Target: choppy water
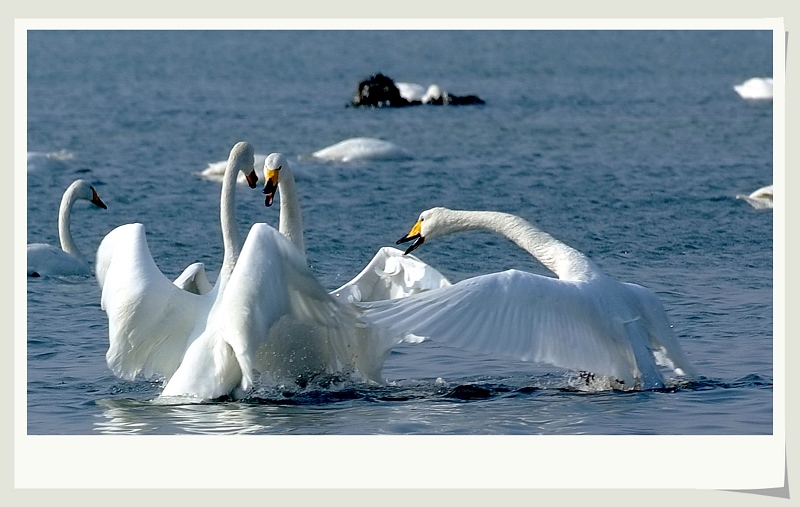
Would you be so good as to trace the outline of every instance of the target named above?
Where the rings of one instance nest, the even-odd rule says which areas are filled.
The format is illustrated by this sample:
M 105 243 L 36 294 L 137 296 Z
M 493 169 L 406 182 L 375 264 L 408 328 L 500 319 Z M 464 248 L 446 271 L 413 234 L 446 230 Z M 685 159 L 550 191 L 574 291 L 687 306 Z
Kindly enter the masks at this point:
M 261 155 L 278 150 L 292 158 L 301 195 L 309 263 L 325 286 L 334 289 L 355 275 L 381 246 L 391 245 L 412 226 L 419 212 L 433 206 L 507 211 L 524 217 L 593 258 L 609 275 L 653 288 L 661 298 L 685 351 L 702 377 L 658 391 L 586 393 L 575 389 L 571 374 L 550 368 L 469 354 L 427 343 L 397 347 L 385 365 L 386 386 L 346 385 L 289 392 L 264 389 L 241 402 L 167 406 L 150 403 L 162 387 L 157 382 L 117 380 L 106 367 L 107 323 L 95 277 L 27 279 L 27 430 L 29 434 L 234 434 L 771 434 L 773 429 L 773 216 L 733 198 L 772 182 L 772 101 L 744 101 L 732 89 L 751 76 L 772 76 L 772 38 L 767 31 L 612 31 L 354 32 L 350 31 L 266 32 L 35 31 L 28 34 L 27 241 L 57 243 L 56 217 L 61 193 L 78 176 L 94 184 L 109 210 L 76 205 L 72 234 L 90 258 L 103 236 L 120 223 L 144 222 L 152 255 L 165 274 L 174 279 L 190 262 L 203 261 L 215 277 L 222 254 L 218 215 L 219 184 L 199 178 L 195 173 L 226 157 L 233 143 L 247 139 Z M 427 243 L 418 255 L 453 280 L 514 267 L 544 274 L 544 269 L 505 239 L 486 233 L 469 233 Z M 484 106 L 359 109 L 345 107 L 358 81 L 379 70 L 401 82 L 436 83 L 455 94 L 477 94 L 487 102 Z M 412 154 L 411 159 L 341 163 L 310 161 L 305 155 L 347 138 L 364 136 L 391 141 Z M 257 220 L 277 225 L 278 207 L 264 208 L 262 194 L 242 186 L 237 191 L 237 215 L 242 232 Z

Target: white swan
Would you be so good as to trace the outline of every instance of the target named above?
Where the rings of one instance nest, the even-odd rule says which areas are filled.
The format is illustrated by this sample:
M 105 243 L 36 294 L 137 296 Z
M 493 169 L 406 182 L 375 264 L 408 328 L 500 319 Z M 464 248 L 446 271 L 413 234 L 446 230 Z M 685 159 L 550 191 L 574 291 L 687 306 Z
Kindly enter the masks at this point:
M 744 201 L 750 204 L 753 208 L 762 210 L 765 209 L 773 209 L 773 185 L 769 185 L 758 189 L 748 195 L 741 194 L 737 194 L 736 198 Z
M 91 273 L 89 265 L 73 240 L 70 229 L 70 217 L 73 204 L 79 199 L 84 199 L 101 208 L 107 209 L 107 207 L 99 197 L 95 189 L 85 180 L 78 179 L 69 186 L 62 197 L 58 217 L 58 229 L 61 249 L 48 244 L 36 243 L 27 245 L 27 275 L 35 277 L 53 275 L 57 276 L 80 275 L 87 275 Z
M 463 348 L 607 376 L 621 383 L 624 389 L 638 388 L 645 389 L 662 387 L 665 381 L 657 366 L 666 366 L 679 375 L 691 375 L 692 371 L 672 331 L 661 302 L 651 290 L 634 284 L 617 282 L 602 272 L 589 258 L 517 216 L 499 212 L 455 211 L 444 208 L 433 208 L 422 213 L 412 230 L 397 243 L 416 240 L 406 251 L 411 252 L 427 240 L 459 231 L 488 230 L 505 236 L 527 251 L 559 277 L 555 278 L 514 270 L 473 277 L 450 286 L 397 300 L 359 304 L 374 324 L 425 337 Z
M 241 249 L 241 243 L 234 213 L 235 182 L 238 172 L 245 172 L 255 188 L 255 178 L 253 148 L 249 143 L 239 142 L 231 150 L 221 192 L 220 213 L 224 251 L 221 269 L 215 284 L 209 292 L 199 295 L 180 288 L 168 280 L 155 264 L 146 241 L 144 226 L 138 223 L 122 225 L 105 236 L 98 249 L 95 270 L 101 290 L 101 308 L 107 313 L 109 329 L 109 348 L 106 355 L 107 364 L 114 374 L 125 379 L 132 379 L 141 373 L 144 377 L 161 376 L 169 379 L 181 363 L 187 347 L 204 330 L 210 310 L 222 292 L 232 272 Z M 197 265 L 191 265 L 184 273 L 198 271 Z M 201 278 L 208 282 L 203 269 Z
M 230 396 L 237 398 L 244 396 L 260 376 L 265 374 L 284 379 L 308 379 L 320 374 L 359 374 L 367 381 L 381 382 L 382 366 L 392 347 L 400 341 L 398 335 L 370 326 L 361 320 L 359 312 L 354 306 L 341 303 L 324 290 L 308 267 L 304 257 L 287 238 L 267 224 L 257 223 L 252 226 L 226 287 L 210 310 L 202 331 L 190 344 L 174 374 L 169 379 L 161 394 L 162 398 L 187 396 L 201 401 Z
M 391 142 L 373 138 L 362 137 L 347 139 L 312 153 L 312 157 L 321 160 L 339 162 L 349 162 L 363 160 L 398 160 L 411 158 L 411 156 L 406 150 Z
M 741 98 L 754 100 L 773 99 L 773 78 L 759 78 L 753 77 L 733 87 L 736 92 Z
M 440 272 L 413 256 L 404 256 L 401 251 L 394 248 L 382 247 L 363 270 L 351 280 L 330 293 L 344 302 L 371 301 L 403 297 L 423 291 L 451 284 Z M 276 193 L 280 192 L 280 208 L 279 231 L 291 241 L 305 257 L 304 231 L 299 199 L 291 167 L 285 156 L 280 153 L 272 153 L 265 159 L 264 166 L 265 181 L 264 185 L 265 205 L 269 207 L 273 204 Z

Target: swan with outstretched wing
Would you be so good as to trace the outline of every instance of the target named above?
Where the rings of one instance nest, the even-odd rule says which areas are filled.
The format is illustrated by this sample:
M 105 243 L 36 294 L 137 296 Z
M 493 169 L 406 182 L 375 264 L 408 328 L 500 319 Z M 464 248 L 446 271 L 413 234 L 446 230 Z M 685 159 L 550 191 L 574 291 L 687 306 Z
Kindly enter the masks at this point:
M 555 274 L 557 278 L 511 270 L 474 277 L 449 286 L 397 300 L 359 304 L 370 322 L 396 331 L 424 337 L 460 348 L 527 361 L 533 361 L 609 377 L 623 389 L 648 389 L 664 387 L 663 366 L 678 375 L 692 375 L 693 371 L 672 330 L 661 302 L 653 292 L 639 285 L 618 282 L 602 272 L 596 264 L 583 254 L 519 217 L 505 213 L 484 211 L 458 211 L 434 207 L 422 213 L 412 230 L 397 243 L 414 241 L 406 252 L 413 251 L 426 241 L 451 233 L 474 230 L 486 230 L 505 236 L 527 251 Z
M 101 289 L 101 308 L 107 313 L 109 324 L 109 348 L 106 355 L 107 364 L 114 374 L 125 379 L 132 379 L 139 375 L 146 377 L 160 376 L 169 379 L 178 367 L 189 344 L 202 333 L 208 314 L 227 283 L 241 249 L 241 244 L 234 214 L 235 182 L 238 172 L 244 172 L 254 188 L 256 184 L 253 163 L 253 148 L 249 143 L 239 142 L 231 150 L 220 199 L 220 213 L 224 250 L 222 266 L 215 284 L 211 289 L 202 265 L 191 265 L 173 284 L 157 267 L 148 246 L 143 225 L 136 223 L 119 226 L 106 235 L 98 248 L 95 267 L 96 277 Z M 189 285 L 183 277 L 188 273 L 193 274 L 196 286 L 201 287 L 195 291 L 188 290 Z

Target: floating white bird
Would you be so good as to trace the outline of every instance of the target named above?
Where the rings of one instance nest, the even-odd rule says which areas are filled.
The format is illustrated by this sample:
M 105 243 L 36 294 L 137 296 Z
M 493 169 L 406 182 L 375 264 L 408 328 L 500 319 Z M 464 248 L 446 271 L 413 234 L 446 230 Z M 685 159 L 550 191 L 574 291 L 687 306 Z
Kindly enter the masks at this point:
M 559 367 L 607 376 L 625 389 L 650 389 L 664 386 L 664 379 L 658 367 L 665 366 L 679 375 L 692 375 L 692 370 L 674 335 L 662 305 L 654 292 L 639 285 L 617 282 L 602 272 L 596 264 L 584 255 L 519 217 L 505 213 L 482 211 L 456 211 L 443 208 L 433 208 L 422 213 L 412 230 L 397 243 L 415 240 L 406 252 L 412 251 L 428 240 L 451 233 L 474 230 L 486 230 L 505 236 L 527 251 L 559 277 L 555 278 L 514 270 L 474 277 L 449 286 L 396 300 L 357 304 L 367 311 L 366 319 L 375 324 L 466 349 L 528 361 L 547 363 Z
M 355 278 L 330 293 L 343 301 L 350 302 L 400 298 L 423 291 L 451 284 L 441 273 L 413 256 L 404 256 L 401 251 L 394 248 L 383 247 Z M 276 193 L 280 192 L 280 208 L 279 231 L 291 241 L 305 257 L 304 231 L 299 199 L 291 167 L 286 157 L 279 153 L 272 153 L 265 160 L 264 166 L 265 182 L 264 187 L 265 205 L 269 207 L 273 204 Z
M 773 208 L 773 185 L 769 185 L 758 189 L 748 195 L 741 194 L 737 194 L 736 198 L 744 201 L 750 204 L 753 208 L 761 210 Z
M 741 98 L 754 100 L 773 99 L 773 78 L 758 78 L 754 77 L 747 80 L 740 84 L 734 86 L 733 88 Z
M 180 365 L 187 347 L 204 330 L 211 308 L 222 292 L 232 272 L 241 248 L 241 244 L 234 212 L 235 182 L 238 172 L 247 173 L 252 187 L 256 186 L 252 145 L 243 142 L 235 144 L 230 154 L 221 193 L 220 212 L 224 251 L 221 269 L 213 289 L 201 295 L 175 286 L 181 280 L 191 278 L 188 273 L 202 272 L 202 279 L 209 285 L 203 269 L 191 265 L 175 283 L 169 281 L 156 265 L 149 250 L 143 225 L 138 223 L 122 225 L 111 231 L 102 241 L 98 249 L 95 270 L 101 290 L 101 308 L 107 313 L 109 324 L 109 348 L 106 355 L 107 364 L 114 374 L 123 379 L 132 379 L 140 374 L 146 377 L 160 376 L 169 379 Z
M 312 153 L 312 157 L 321 160 L 337 162 L 350 162 L 364 160 L 399 160 L 412 158 L 406 150 L 391 142 L 373 138 L 363 137 L 347 139 Z
M 94 187 L 84 180 L 78 179 L 69 186 L 62 197 L 58 217 L 58 229 L 61 248 L 47 244 L 37 243 L 27 245 L 27 275 L 35 277 L 53 275 L 58 276 L 81 275 L 89 275 L 91 271 L 89 265 L 73 240 L 70 229 L 70 217 L 73 204 L 80 199 L 84 199 L 101 208 L 107 209 L 107 207 L 99 197 Z

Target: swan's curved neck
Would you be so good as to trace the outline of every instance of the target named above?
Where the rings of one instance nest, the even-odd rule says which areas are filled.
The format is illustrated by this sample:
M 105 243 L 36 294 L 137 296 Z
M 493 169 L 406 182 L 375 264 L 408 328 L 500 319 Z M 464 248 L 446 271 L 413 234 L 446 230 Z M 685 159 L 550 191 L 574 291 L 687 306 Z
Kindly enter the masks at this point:
M 279 231 L 286 237 L 305 255 L 303 225 L 299 197 L 296 188 L 294 176 L 287 163 L 281 170 L 279 182 L 280 206 Z
M 484 230 L 497 233 L 504 236 L 529 253 L 561 279 L 568 280 L 585 280 L 593 277 L 600 272 L 594 263 L 582 253 L 567 245 L 518 216 L 500 212 L 480 211 L 452 211 L 448 214 L 442 233 L 473 230 Z
M 223 260 L 218 281 L 215 285 L 224 286 L 231 274 L 235 265 L 242 246 L 235 214 L 235 200 L 236 182 L 239 171 L 235 161 L 231 159 L 228 163 L 223 177 L 220 204 L 220 216 L 223 241 Z
M 84 258 L 74 241 L 70 232 L 71 210 L 73 205 L 77 198 L 75 187 L 70 187 L 68 191 L 63 195 L 59 209 L 58 222 L 59 239 L 62 250 L 71 255 L 79 259 L 84 260 Z

